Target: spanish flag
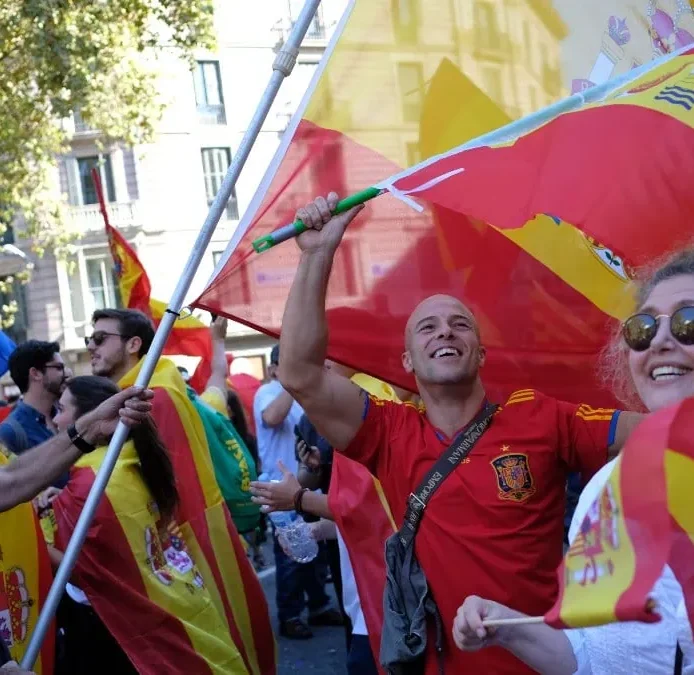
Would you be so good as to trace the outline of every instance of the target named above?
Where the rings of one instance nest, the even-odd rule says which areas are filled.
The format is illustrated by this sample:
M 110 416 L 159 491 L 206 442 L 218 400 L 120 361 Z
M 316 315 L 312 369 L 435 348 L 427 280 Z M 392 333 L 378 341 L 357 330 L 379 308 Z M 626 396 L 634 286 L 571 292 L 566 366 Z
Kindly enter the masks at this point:
M 151 286 L 147 273 L 134 250 L 117 229 L 110 225 L 105 205 L 102 200 L 101 208 L 105 223 L 106 232 L 117 278 L 121 301 L 125 307 L 142 311 L 149 316 L 157 328 L 167 308 L 165 303 L 151 298 Z M 199 356 L 201 360 L 191 378 L 190 384 L 198 393 L 203 391 L 211 373 L 212 344 L 209 327 L 191 315 L 177 320 L 166 342 L 163 353 L 173 355 Z M 98 175 L 93 171 L 94 180 L 98 183 Z
M 377 663 L 379 654 L 383 619 L 383 598 L 386 575 L 384 551 L 385 541 L 397 529 L 380 483 L 365 467 L 335 451 L 334 456 L 328 500 L 330 508 L 349 553 L 362 609 L 368 630 L 371 647 Z M 372 396 L 380 399 L 398 401 L 397 396 L 391 386 L 359 372 L 350 379 Z M 369 527 L 363 527 L 368 521 Z
M 575 226 L 588 235 L 624 253 L 632 264 L 645 264 L 691 238 L 691 224 L 694 213 L 694 157 L 690 151 L 694 141 L 694 50 L 667 58 L 660 66 L 647 69 L 645 73 L 608 94 L 599 102 L 559 116 L 513 141 L 469 149 L 454 149 L 404 173 L 391 185 L 398 194 L 411 195 L 469 218 L 482 220 L 502 229 L 520 228 L 538 215 L 549 214 Z
M 279 335 L 282 313 L 299 256 L 296 245 L 285 243 L 259 255 L 253 252 L 252 241 L 293 220 L 296 209 L 332 189 L 343 197 L 381 183 L 384 179 L 593 85 L 601 85 L 654 58 L 654 40 L 664 48 L 686 34 L 694 34 L 694 16 L 667 8 L 650 13 L 645 2 L 582 0 L 579 13 L 574 0 L 520 4 L 510 13 L 494 2 L 463 5 L 442 0 L 407 4 L 354 0 L 349 6 L 256 195 L 226 255 L 226 262 L 195 304 L 272 335 Z M 477 315 L 487 354 L 483 379 L 491 397 L 504 401 L 513 390 L 532 388 L 566 400 L 590 400 L 595 406 L 614 407 L 616 400 L 595 380 L 595 361 L 611 331 L 634 307 L 630 268 L 596 229 L 590 238 L 574 227 L 584 226 L 577 214 L 554 207 L 554 202 L 521 213 L 511 229 L 502 229 L 492 216 L 512 210 L 528 181 L 524 175 L 517 186 L 488 173 L 470 189 L 450 191 L 481 206 L 476 210 L 453 209 L 427 200 L 422 214 L 388 193 L 371 201 L 348 229 L 336 255 L 327 296 L 330 358 L 412 391 L 416 383 L 402 370 L 400 354 L 407 317 L 420 300 L 437 292 L 460 296 Z M 575 143 L 566 148 L 552 186 L 562 177 L 561 194 L 570 194 L 578 172 L 618 194 L 627 158 L 601 152 L 582 166 L 573 158 L 585 156 Z M 587 145 L 612 150 L 612 141 L 602 132 Z M 655 144 L 634 142 L 642 158 Z M 688 145 L 675 147 L 672 161 L 683 156 Z M 455 184 L 456 176 L 438 184 L 438 191 Z M 646 189 L 633 202 L 644 205 Z M 686 96 L 676 108 L 685 115 Z M 611 221 L 628 222 L 619 211 Z M 685 174 L 675 185 L 692 184 Z M 614 133 L 620 139 L 624 134 L 617 123 Z M 660 181 L 655 195 L 666 193 Z
M 52 582 L 52 570 L 41 528 L 30 503 L 24 503 L 0 514 L 0 637 L 7 645 L 14 660 L 21 662 Z M 52 675 L 55 645 L 55 631 L 53 625 L 47 633 L 34 669 L 38 675 Z M 0 450 L 0 465 L 6 465 L 10 459 Z
M 259 580 L 246 556 L 244 548 L 217 484 L 203 425 L 187 395 L 185 383 L 172 361 L 161 358 L 148 385 L 154 392 L 152 415 L 164 443 L 170 452 L 181 500 L 178 515 L 183 539 L 198 567 L 218 612 L 240 653 L 250 675 L 268 675 L 275 672 L 275 644 L 267 606 Z M 122 388 L 135 383 L 142 361 L 118 383 Z
M 185 531 L 190 524 L 163 523 L 156 504 L 143 481 L 139 467 L 139 460 L 132 441 L 128 441 L 123 447 L 76 563 L 72 579 L 86 594 L 93 608 L 139 672 L 144 675 L 205 673 L 246 675 L 249 671 L 235 644 L 225 618 L 212 598 L 216 592 L 214 580 L 205 580 L 205 567 L 187 547 Z M 79 459 L 72 471 L 68 485 L 53 503 L 57 523 L 56 542 L 59 549 L 65 550 L 107 450 L 103 447 Z
M 649 594 L 668 563 L 682 587 L 690 622 L 694 619 L 694 522 L 691 505 L 691 486 L 694 479 L 694 445 L 692 430 L 694 399 L 686 399 L 681 403 L 648 416 L 633 432 L 599 496 L 588 511 L 559 571 L 560 592 L 556 604 L 545 616 L 546 623 L 558 628 L 575 628 L 621 621 L 653 622 L 659 620 L 658 609 L 651 601 Z

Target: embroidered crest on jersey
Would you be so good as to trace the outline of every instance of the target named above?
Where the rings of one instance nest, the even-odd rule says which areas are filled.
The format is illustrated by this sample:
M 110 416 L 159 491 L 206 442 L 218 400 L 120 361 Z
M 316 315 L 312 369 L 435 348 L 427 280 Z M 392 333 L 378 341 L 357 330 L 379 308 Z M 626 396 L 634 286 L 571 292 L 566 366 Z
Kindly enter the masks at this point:
M 525 501 L 536 492 L 532 475 L 529 468 L 528 458 L 526 454 L 518 453 L 502 455 L 492 460 L 491 464 L 495 470 L 499 491 L 498 495 L 500 499 L 514 501 L 520 503 Z

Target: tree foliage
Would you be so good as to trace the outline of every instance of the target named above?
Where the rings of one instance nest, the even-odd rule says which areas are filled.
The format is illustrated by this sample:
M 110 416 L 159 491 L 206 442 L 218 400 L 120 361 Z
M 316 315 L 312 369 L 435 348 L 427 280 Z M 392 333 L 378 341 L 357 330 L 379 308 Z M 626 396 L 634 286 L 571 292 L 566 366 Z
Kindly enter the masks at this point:
M 31 241 L 33 250 L 40 255 L 47 250 L 60 250 L 69 238 L 63 226 L 61 201 L 51 188 L 51 173 L 58 155 L 66 151 L 67 137 L 64 122 L 77 109 L 84 121 L 102 132 L 104 140 L 119 140 L 131 145 L 151 141 L 163 109 L 156 90 L 157 58 L 162 50 L 172 50 L 191 61 L 194 49 L 213 47 L 213 0 L 1 0 L 0 5 L 0 182 L 0 233 L 21 214 L 21 230 Z

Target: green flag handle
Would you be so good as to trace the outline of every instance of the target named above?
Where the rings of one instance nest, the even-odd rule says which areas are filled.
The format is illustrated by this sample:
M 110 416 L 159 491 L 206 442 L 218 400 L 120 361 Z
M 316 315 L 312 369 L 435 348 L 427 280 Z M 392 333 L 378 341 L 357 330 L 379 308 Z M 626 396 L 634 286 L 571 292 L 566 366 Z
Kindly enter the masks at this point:
M 258 253 L 268 250 L 276 245 L 295 237 L 304 232 L 307 228 L 301 220 L 297 220 L 253 241 L 253 248 Z M 384 190 L 374 187 L 370 187 L 346 198 L 338 202 L 333 213 L 335 215 L 345 212 L 356 206 L 366 202 L 382 194 Z

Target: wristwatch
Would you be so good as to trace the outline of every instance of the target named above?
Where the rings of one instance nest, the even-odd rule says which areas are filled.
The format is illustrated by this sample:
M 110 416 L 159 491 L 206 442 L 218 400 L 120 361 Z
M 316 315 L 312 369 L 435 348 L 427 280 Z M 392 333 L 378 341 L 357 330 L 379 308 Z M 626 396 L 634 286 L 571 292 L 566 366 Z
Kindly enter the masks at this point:
M 96 446 L 90 443 L 83 438 L 77 430 L 74 423 L 67 428 L 67 434 L 72 444 L 83 454 L 89 453 L 95 450 Z

